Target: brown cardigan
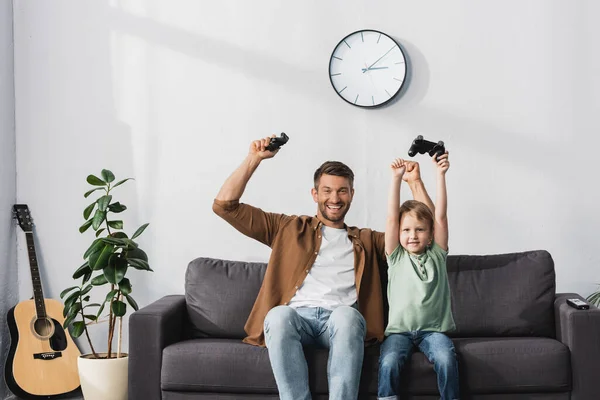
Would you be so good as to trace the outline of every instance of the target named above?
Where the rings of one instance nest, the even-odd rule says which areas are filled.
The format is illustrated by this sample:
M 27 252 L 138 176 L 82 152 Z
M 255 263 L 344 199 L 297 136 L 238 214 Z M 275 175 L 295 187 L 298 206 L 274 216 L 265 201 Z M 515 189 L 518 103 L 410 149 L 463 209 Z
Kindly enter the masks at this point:
M 263 325 L 266 314 L 275 306 L 288 304 L 312 267 L 321 245 L 321 223 L 316 217 L 302 216 L 292 216 L 265 212 L 258 208 L 241 203 L 237 200 L 225 201 L 214 199 L 213 211 L 242 233 L 272 248 L 271 254 L 261 288 L 244 328 L 248 335 L 243 342 L 264 347 L 264 338 Z M 359 310 L 367 322 L 366 341 L 383 340 L 384 332 L 383 306 L 380 269 L 387 267 L 384 255 L 384 234 L 367 229 L 345 226 L 354 248 L 354 266 Z

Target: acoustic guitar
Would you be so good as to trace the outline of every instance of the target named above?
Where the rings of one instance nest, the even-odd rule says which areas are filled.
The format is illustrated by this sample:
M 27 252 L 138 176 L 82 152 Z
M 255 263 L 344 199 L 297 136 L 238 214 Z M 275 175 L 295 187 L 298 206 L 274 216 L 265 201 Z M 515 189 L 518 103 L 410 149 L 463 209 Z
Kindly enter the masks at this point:
M 20 302 L 8 312 L 7 320 L 11 338 L 11 345 L 5 368 L 5 378 L 8 388 L 21 399 L 54 399 L 68 397 L 76 393 L 80 393 L 78 389 L 80 385 L 77 363 L 80 353 L 68 332 L 61 327 L 64 321 L 62 303 L 52 299 L 44 299 L 33 237 L 33 225 L 28 206 L 23 204 L 15 204 L 14 209 L 19 225 L 25 233 L 33 287 L 33 299 Z

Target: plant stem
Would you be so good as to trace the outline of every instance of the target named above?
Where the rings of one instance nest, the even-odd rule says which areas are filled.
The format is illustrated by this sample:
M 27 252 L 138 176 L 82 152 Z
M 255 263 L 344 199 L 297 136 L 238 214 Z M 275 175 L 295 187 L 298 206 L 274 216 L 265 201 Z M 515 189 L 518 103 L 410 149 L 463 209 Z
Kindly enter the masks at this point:
M 112 342 L 114 334 L 114 324 L 112 308 L 114 297 L 112 297 L 110 302 L 109 309 L 110 310 L 109 317 L 108 348 L 108 358 L 111 358 Z M 114 284 L 111 284 L 111 291 L 114 290 Z
M 80 295 L 81 303 L 81 308 L 80 313 L 81 311 L 82 320 L 84 323 L 84 330 L 93 355 L 94 355 L 94 358 L 98 358 L 98 356 L 94 348 L 87 328 L 87 324 L 85 324 L 85 320 L 83 304 L 83 298 L 82 300 Z
M 121 356 L 122 333 L 122 317 L 120 317 L 119 316 L 118 321 L 119 328 L 118 339 L 117 358 L 120 358 Z M 120 292 L 117 298 L 120 302 L 121 298 L 121 294 Z

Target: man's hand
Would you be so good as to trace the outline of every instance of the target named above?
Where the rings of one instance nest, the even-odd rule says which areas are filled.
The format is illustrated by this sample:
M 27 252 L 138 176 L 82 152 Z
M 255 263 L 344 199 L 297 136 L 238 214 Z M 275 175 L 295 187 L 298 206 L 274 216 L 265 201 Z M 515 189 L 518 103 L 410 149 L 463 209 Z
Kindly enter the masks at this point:
M 405 173 L 406 169 L 406 163 L 403 159 L 399 158 L 396 158 L 391 164 L 390 166 L 392 171 L 392 175 L 393 177 L 402 178 L 402 177 Z
M 261 160 L 271 158 L 275 156 L 279 150 L 271 151 L 265 149 L 269 145 L 271 138 L 275 138 L 275 135 L 271 135 L 273 136 L 266 137 L 262 139 L 256 140 L 251 143 L 249 151 L 249 155 L 257 157 Z
M 406 172 L 404 174 L 402 178 L 405 182 L 410 183 L 417 181 L 421 179 L 420 171 L 418 162 L 414 161 L 405 161 L 406 168 Z
M 449 168 L 450 165 L 448 157 L 449 157 L 449 152 L 447 151 L 446 150 L 445 154 L 439 156 L 437 161 L 436 159 L 436 155 L 435 154 L 432 158 L 432 159 L 435 165 L 436 163 L 438 173 L 445 175 L 445 174 Z

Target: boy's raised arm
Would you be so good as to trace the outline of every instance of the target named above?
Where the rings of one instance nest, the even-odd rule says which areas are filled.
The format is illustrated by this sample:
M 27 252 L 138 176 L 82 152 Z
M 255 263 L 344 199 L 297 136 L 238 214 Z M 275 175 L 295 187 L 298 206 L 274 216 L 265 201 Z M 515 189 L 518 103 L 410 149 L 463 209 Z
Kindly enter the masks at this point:
M 399 219 L 400 197 L 400 186 L 402 181 L 402 177 L 406 170 L 406 166 L 404 160 L 400 159 L 395 159 L 391 165 L 392 174 L 389 191 L 385 235 L 385 251 L 388 256 L 399 246 Z
M 440 156 L 436 162 L 435 156 L 432 158 L 437 167 L 436 173 L 437 187 L 435 211 L 434 216 L 435 220 L 434 227 L 434 240 L 443 250 L 448 251 L 448 239 L 449 235 L 448 231 L 447 208 L 447 195 L 445 175 L 450 165 L 448 158 L 448 150 L 446 153 Z
M 407 182 L 411 191 L 413 195 L 414 200 L 420 201 L 428 206 L 432 213 L 435 213 L 435 208 L 433 202 L 428 194 L 426 190 L 423 182 L 421 179 L 420 170 L 418 162 L 414 161 L 405 161 L 406 168 L 406 172 L 403 176 L 403 180 Z

